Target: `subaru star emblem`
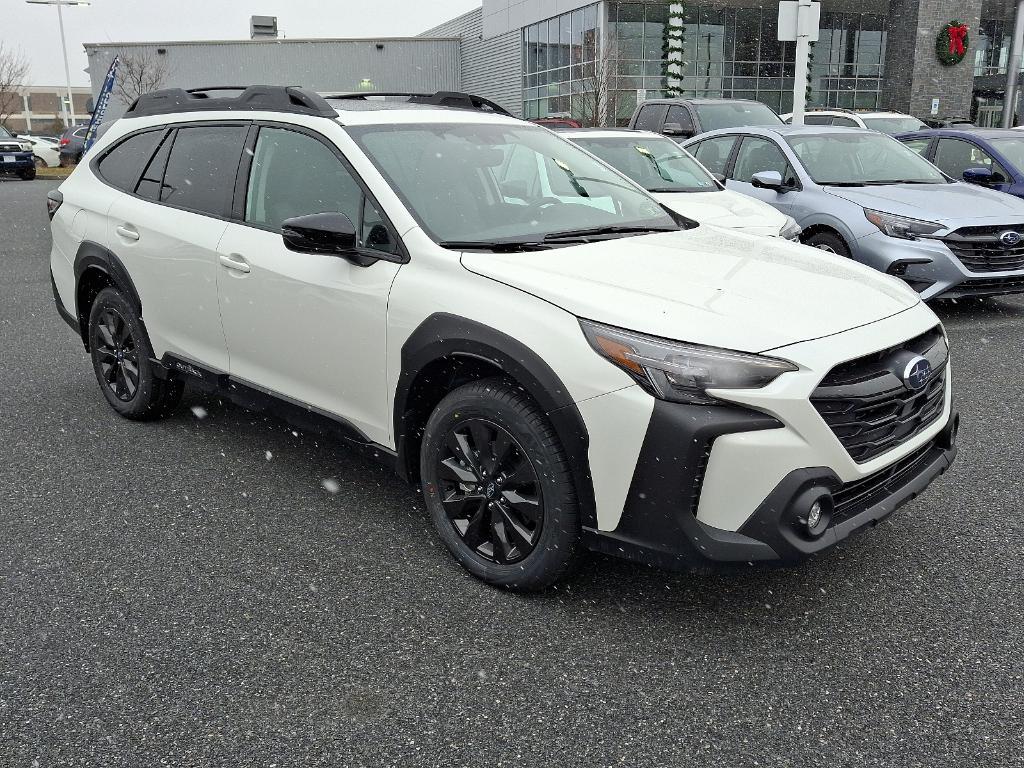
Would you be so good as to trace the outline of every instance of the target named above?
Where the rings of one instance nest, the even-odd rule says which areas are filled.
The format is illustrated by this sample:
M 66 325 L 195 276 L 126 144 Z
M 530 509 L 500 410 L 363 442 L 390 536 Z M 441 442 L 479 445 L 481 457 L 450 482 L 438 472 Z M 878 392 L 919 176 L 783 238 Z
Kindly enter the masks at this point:
M 999 236 L 999 240 L 1001 244 L 1007 247 L 1012 247 L 1018 245 L 1024 237 L 1019 232 L 1013 231 L 1004 231 Z
M 932 370 L 932 366 L 928 360 L 921 356 L 917 356 L 908 363 L 904 371 L 902 376 L 905 386 L 911 390 L 918 390 L 922 388 L 927 381 Z

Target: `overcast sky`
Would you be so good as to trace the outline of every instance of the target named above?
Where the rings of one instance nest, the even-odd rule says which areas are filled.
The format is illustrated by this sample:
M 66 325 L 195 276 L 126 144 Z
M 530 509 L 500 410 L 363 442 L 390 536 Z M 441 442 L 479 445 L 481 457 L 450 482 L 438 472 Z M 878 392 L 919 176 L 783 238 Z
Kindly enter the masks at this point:
M 249 35 L 249 18 L 252 14 L 277 16 L 279 29 L 288 38 L 319 37 L 372 37 L 413 35 L 481 5 L 481 0 L 372 0 L 363 3 L 352 0 L 91 0 L 92 6 L 63 8 L 73 85 L 89 86 L 83 43 L 221 39 L 246 39 Z M 28 57 L 31 68 L 29 83 L 35 85 L 57 85 L 65 83 L 56 7 L 26 4 L 23 0 L 2 0 L 3 17 L 0 38 L 7 47 L 20 48 Z

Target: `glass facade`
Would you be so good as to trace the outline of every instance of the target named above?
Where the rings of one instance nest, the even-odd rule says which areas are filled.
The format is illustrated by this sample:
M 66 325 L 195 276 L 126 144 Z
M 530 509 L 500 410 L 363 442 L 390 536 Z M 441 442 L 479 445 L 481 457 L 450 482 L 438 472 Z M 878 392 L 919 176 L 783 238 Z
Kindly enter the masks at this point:
M 777 3 L 764 3 L 762 8 L 744 0 L 708 0 L 687 3 L 603 1 L 523 28 L 523 114 L 527 117 L 574 117 L 586 125 L 627 123 L 639 100 L 673 95 L 756 99 L 782 113 L 792 110 L 795 44 L 777 41 Z M 862 2 L 829 2 L 822 11 L 819 41 L 812 46 L 808 82 L 808 106 L 879 109 L 885 56 L 887 2 L 869 0 Z M 980 28 L 971 31 L 976 76 L 1005 74 L 1012 26 L 1012 1 L 985 0 Z M 682 52 L 680 67 L 667 71 L 667 52 L 673 45 Z
M 523 78 L 523 114 L 525 118 L 552 117 L 575 117 L 588 124 L 596 124 L 598 112 L 597 94 L 603 90 L 601 80 L 607 73 L 597 66 L 599 33 L 598 3 L 525 27 L 522 32 Z

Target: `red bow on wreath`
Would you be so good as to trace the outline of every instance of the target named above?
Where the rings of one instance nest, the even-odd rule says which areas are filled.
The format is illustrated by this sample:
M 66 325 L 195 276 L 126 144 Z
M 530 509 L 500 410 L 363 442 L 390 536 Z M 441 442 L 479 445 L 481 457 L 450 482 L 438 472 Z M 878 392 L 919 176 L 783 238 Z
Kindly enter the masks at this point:
M 949 42 L 949 53 L 954 55 L 961 56 L 965 55 L 966 51 L 964 42 L 968 32 L 969 31 L 967 25 L 962 24 L 958 26 L 951 26 L 948 28 Z

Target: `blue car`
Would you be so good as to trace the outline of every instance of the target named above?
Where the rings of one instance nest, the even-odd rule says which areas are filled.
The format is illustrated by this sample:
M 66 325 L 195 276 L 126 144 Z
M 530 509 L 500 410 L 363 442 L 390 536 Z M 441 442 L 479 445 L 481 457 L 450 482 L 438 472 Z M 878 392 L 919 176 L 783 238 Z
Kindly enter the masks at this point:
M 900 134 L 897 139 L 930 161 L 950 177 L 1024 198 L 1024 131 L 1012 129 L 938 129 Z

